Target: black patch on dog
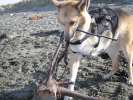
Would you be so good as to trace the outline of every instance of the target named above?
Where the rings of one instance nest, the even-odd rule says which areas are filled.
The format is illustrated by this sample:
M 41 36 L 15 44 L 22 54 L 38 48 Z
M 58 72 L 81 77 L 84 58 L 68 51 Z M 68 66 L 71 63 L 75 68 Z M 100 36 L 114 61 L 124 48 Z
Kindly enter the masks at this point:
M 106 7 L 104 7 L 102 8 L 91 9 L 89 12 L 89 14 L 90 14 L 92 18 L 94 18 L 96 23 L 93 23 L 96 25 L 91 27 L 91 32 L 95 34 L 101 34 L 106 30 L 111 30 L 113 34 L 114 37 L 115 35 L 115 33 L 118 26 L 118 17 L 116 13 L 113 9 Z

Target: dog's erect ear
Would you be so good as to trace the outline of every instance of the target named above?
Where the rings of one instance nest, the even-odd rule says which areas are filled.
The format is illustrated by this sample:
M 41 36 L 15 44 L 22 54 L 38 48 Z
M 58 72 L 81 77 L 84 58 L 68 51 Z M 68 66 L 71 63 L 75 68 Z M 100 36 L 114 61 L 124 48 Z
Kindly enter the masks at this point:
M 71 5 L 75 5 L 79 4 L 79 0 L 52 0 L 53 4 L 57 7 L 58 7 L 70 4 Z
M 88 9 L 90 5 L 90 0 L 80 0 L 80 2 L 78 6 L 79 10 L 82 11 L 85 9 Z

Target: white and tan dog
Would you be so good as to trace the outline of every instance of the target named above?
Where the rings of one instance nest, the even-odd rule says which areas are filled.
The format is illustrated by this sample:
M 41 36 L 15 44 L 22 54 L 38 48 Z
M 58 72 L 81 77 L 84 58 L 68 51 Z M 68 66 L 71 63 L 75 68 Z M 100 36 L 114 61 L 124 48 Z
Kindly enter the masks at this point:
M 82 57 L 82 55 L 91 55 L 96 56 L 102 52 L 103 49 L 109 55 L 112 60 L 112 70 L 110 73 L 110 74 L 114 74 L 118 69 L 119 64 L 119 60 L 118 55 L 119 55 L 119 51 L 122 51 L 127 59 L 128 60 L 129 78 L 129 83 L 133 85 L 133 70 L 132 66 L 133 56 L 133 16 L 122 10 L 118 9 L 115 10 L 115 11 L 119 19 L 117 28 L 114 34 L 114 38 L 118 39 L 117 41 L 113 41 L 108 39 L 102 38 L 100 38 L 101 39 L 99 44 L 98 43 L 99 41 L 99 37 L 90 35 L 89 37 L 80 44 L 78 45 L 70 44 L 70 47 L 73 52 L 75 52 L 70 59 L 69 65 L 71 74 L 70 81 L 75 82 L 77 75 L 78 69 L 80 65 L 80 61 Z M 87 31 L 90 29 L 90 25 L 92 20 L 90 14 L 89 14 L 87 9 L 90 3 L 90 0 L 63 0 L 65 1 L 57 0 L 52 0 L 54 4 L 58 9 L 58 19 L 60 23 L 64 26 L 65 36 L 65 38 L 69 38 L 69 41 L 72 42 L 79 40 L 80 40 L 86 36 L 86 34 L 82 32 L 79 32 L 75 31 L 77 27 L 81 29 L 82 30 Z M 109 33 L 106 33 L 101 35 L 105 35 L 111 38 L 113 37 L 113 35 Z M 75 84 L 69 86 L 69 87 L 71 91 L 74 91 L 74 85 Z M 96 44 L 98 44 L 98 45 L 99 46 L 95 47 Z M 68 100 L 67 96 L 65 99 Z

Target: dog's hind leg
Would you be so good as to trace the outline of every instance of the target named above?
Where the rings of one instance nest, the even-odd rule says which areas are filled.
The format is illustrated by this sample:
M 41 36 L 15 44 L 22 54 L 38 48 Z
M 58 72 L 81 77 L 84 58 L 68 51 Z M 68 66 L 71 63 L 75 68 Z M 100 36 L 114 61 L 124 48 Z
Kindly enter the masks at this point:
M 129 76 L 128 81 L 129 84 L 133 85 L 133 70 L 132 66 L 133 60 L 133 44 L 128 46 L 127 45 L 126 49 L 128 60 L 127 58 L 128 62 L 128 71 L 129 75 L 127 76 Z
M 109 74 L 105 75 L 104 76 L 103 78 L 106 79 L 104 80 L 108 79 L 113 75 L 119 70 L 119 48 L 117 44 L 118 43 L 114 44 L 113 45 L 112 47 L 111 45 L 107 51 L 108 54 L 112 61 L 112 70 Z
M 70 61 L 68 65 L 70 68 L 70 82 L 74 83 L 70 85 L 69 86 L 70 91 L 74 91 L 75 82 L 77 77 L 78 69 L 80 65 L 80 62 L 81 56 L 77 54 L 72 54 L 70 57 Z M 73 98 L 71 98 L 66 96 L 64 99 L 65 100 L 69 100 Z
M 111 57 L 112 63 L 112 68 L 111 72 L 106 75 L 105 74 L 103 78 L 106 79 L 104 80 L 108 79 L 113 75 L 119 70 L 119 56 L 117 55 L 108 55 Z
M 128 64 L 129 68 L 128 67 L 129 75 L 129 84 L 133 85 L 133 70 L 132 66 L 133 60 L 133 53 L 129 55 L 129 60 Z

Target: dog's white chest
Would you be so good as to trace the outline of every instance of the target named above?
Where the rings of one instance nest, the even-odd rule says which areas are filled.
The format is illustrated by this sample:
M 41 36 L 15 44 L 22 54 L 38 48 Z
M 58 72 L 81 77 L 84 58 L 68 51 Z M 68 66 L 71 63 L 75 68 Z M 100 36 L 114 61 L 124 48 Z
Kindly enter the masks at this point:
M 94 36 L 92 37 L 90 37 L 81 43 L 82 44 L 76 45 L 70 45 L 71 50 L 74 52 L 79 53 L 83 55 L 89 55 L 93 53 L 94 51 L 95 53 L 95 50 L 94 45 L 97 44 L 98 40 L 98 37 Z

